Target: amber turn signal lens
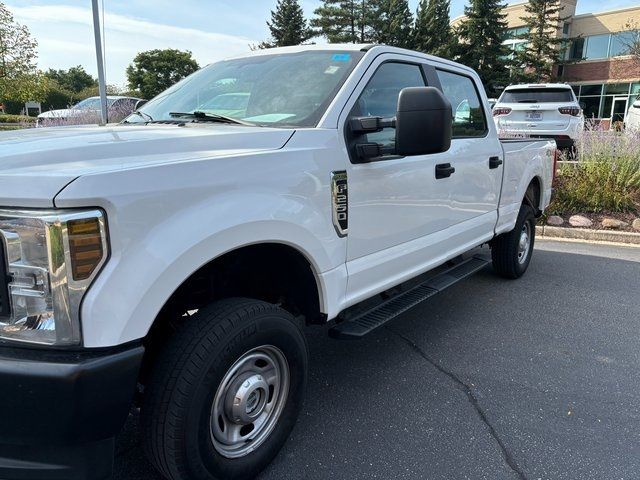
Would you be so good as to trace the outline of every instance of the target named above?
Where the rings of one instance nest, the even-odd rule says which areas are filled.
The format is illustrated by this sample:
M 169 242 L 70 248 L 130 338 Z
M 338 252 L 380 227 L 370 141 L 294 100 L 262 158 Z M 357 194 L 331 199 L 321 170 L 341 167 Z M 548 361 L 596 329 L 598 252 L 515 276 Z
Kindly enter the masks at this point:
M 99 220 L 95 218 L 90 219 L 72 220 L 67 223 L 72 273 L 73 279 L 79 281 L 88 279 L 100 264 L 104 254 Z

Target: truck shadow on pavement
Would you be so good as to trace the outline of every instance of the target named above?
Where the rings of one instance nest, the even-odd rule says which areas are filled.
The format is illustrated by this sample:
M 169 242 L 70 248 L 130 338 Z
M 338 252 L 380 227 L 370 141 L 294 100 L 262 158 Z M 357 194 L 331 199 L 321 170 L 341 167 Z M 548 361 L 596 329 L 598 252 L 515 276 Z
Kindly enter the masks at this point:
M 489 268 L 417 307 L 360 341 L 338 341 L 327 338 L 327 327 L 313 327 L 308 334 L 311 365 L 307 396 L 301 417 L 289 441 L 260 479 L 334 479 L 405 478 L 410 479 L 595 478 L 632 477 L 640 470 L 640 421 L 638 368 L 640 364 L 640 264 L 631 261 L 537 249 L 528 273 L 519 281 L 506 281 L 495 276 Z M 114 479 L 161 480 L 143 456 L 139 440 L 137 416 L 133 413 L 118 441 Z

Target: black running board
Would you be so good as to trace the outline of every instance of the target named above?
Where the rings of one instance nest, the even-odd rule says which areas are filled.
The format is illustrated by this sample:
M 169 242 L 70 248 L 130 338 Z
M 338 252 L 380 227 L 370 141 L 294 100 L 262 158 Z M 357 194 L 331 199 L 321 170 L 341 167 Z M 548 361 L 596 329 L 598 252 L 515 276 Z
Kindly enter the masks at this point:
M 477 272 L 488 265 L 490 261 L 480 255 L 476 255 L 446 270 L 376 306 L 348 320 L 338 324 L 329 330 L 329 334 L 332 338 L 341 339 L 357 339 L 362 337 L 436 294 Z

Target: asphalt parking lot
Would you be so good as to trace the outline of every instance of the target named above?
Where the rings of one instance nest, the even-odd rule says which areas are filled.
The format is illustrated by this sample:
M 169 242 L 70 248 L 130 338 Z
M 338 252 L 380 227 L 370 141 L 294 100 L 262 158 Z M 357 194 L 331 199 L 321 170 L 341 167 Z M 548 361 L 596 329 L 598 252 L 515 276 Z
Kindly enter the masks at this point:
M 640 248 L 539 241 L 529 272 L 520 281 L 506 281 L 495 276 L 489 268 L 410 311 L 360 342 L 331 341 L 322 327 L 310 331 L 311 371 L 306 403 L 300 419 L 286 447 L 259 479 L 555 479 L 637 479 L 640 471 Z M 137 420 L 132 417 L 118 441 L 115 480 L 161 480 L 144 458 L 137 435 Z

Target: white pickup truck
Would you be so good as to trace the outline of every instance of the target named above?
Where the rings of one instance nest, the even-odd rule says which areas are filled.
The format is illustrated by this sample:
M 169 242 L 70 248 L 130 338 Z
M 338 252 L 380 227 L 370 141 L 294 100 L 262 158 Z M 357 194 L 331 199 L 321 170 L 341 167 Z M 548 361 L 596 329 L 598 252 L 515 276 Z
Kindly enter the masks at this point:
M 494 268 L 502 277 L 517 278 L 526 271 L 534 247 L 535 221 L 550 201 L 556 149 L 554 141 L 498 140 L 480 78 L 466 66 L 418 53 L 384 46 L 328 45 L 265 50 L 207 66 L 158 96 L 118 125 L 35 129 L 0 133 L 0 479 L 105 479 L 111 475 L 115 439 L 132 408 L 140 408 L 143 443 L 152 463 L 168 480 L 251 478 L 269 463 L 287 439 L 302 405 L 308 365 L 304 326 L 330 322 L 329 333 L 335 338 L 358 338 L 491 262 L 473 249 L 489 243 Z

